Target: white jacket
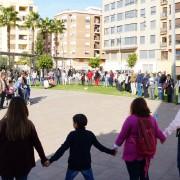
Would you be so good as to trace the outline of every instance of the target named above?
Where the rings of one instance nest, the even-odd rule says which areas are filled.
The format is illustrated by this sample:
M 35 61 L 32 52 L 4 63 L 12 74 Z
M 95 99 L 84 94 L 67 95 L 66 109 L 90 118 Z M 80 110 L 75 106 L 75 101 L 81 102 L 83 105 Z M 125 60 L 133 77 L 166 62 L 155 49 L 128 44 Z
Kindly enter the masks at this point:
M 171 135 L 173 132 L 174 131 L 178 128 L 180 128 L 180 110 L 179 110 L 176 115 L 175 118 L 169 125 L 165 130 L 164 132 L 166 136 Z

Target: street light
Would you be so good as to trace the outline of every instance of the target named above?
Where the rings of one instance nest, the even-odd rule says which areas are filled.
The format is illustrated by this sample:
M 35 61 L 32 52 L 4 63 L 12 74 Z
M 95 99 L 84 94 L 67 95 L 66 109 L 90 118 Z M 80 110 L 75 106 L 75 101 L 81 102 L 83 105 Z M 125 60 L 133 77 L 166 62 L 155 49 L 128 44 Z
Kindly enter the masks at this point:
M 171 23 L 172 33 L 171 37 L 172 39 L 171 38 L 172 42 L 172 77 L 175 81 L 176 79 L 176 39 L 175 24 L 175 0 L 172 0 L 171 8 L 172 18 Z

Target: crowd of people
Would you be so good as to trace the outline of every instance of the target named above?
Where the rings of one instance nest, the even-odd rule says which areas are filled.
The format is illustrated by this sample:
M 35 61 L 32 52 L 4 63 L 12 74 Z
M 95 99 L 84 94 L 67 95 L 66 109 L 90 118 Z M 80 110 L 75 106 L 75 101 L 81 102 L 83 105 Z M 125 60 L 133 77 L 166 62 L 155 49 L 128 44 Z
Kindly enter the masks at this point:
M 178 103 L 180 103 L 180 76 L 177 76 L 177 81 L 175 82 L 172 78 L 170 74 L 166 74 L 166 72 L 150 73 L 143 73 L 142 74 L 140 70 L 139 73 L 135 73 L 132 71 L 126 71 L 122 72 L 118 71 L 113 72 L 112 70 L 108 72 L 108 71 L 99 70 L 77 71 L 75 69 L 63 70 L 59 69 L 48 72 L 44 79 L 35 71 L 32 72 L 31 77 L 32 81 L 32 85 L 36 85 L 38 79 L 45 88 L 46 88 L 61 84 L 64 85 L 71 84 L 94 85 L 98 86 L 101 85 L 107 87 L 111 87 L 116 86 L 119 91 L 126 91 L 130 93 L 139 97 L 143 97 L 153 99 L 157 98 L 164 101 L 165 94 L 167 97 L 167 101 L 172 103 L 175 89 L 178 89 L 179 94 L 178 99 Z
M 72 117 L 74 130 L 70 132 L 65 141 L 53 155 L 49 158 L 46 157 L 35 127 L 33 123 L 28 119 L 29 114 L 27 106 L 23 98 L 18 96 L 12 98 L 11 102 L 5 115 L 0 121 L 0 175 L 3 180 L 27 180 L 29 174 L 31 170 L 35 165 L 35 161 L 33 148 L 35 148 L 39 155 L 43 166 L 48 167 L 55 161 L 62 157 L 65 152 L 70 149 L 69 154 L 68 167 L 65 180 L 73 180 L 79 172 L 82 174 L 85 180 L 95 180 L 91 166 L 91 147 L 94 146 L 102 152 L 115 156 L 118 152 L 118 148 L 124 144 L 123 159 L 126 165 L 130 180 L 149 180 L 149 176 L 148 172 L 151 160 L 156 154 L 157 139 L 164 143 L 169 135 L 180 126 L 180 119 L 179 121 L 180 110 L 174 120 L 164 131 L 164 132 L 159 129 L 157 121 L 151 114 L 151 112 L 144 98 L 140 97 L 133 100 L 130 107 L 130 113 L 124 123 L 120 132 L 114 142 L 113 148 L 108 148 L 102 145 L 97 139 L 93 132 L 86 130 L 86 128 L 88 121 L 87 117 L 83 114 L 77 114 Z M 180 151 L 178 151 L 178 167 L 180 171 Z M 179 140 L 179 149 L 180 147 L 180 136 L 178 136 Z
M 30 81 L 28 73 L 25 71 L 20 71 L 6 70 L 8 71 L 2 70 L 0 73 L 0 109 L 2 109 L 6 106 L 8 105 L 10 99 L 11 100 L 14 96 L 18 96 L 18 95 L 23 98 L 26 102 L 26 103 L 30 103 Z M 5 103 L 6 100 L 6 105 Z

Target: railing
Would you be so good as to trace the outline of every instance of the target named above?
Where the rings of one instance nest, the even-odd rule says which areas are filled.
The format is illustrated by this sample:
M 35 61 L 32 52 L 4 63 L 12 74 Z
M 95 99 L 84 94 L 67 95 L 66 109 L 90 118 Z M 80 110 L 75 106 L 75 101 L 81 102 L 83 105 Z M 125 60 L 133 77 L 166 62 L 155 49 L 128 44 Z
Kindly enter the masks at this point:
M 161 33 L 166 33 L 167 32 L 167 28 L 161 28 Z
M 161 47 L 167 47 L 167 43 L 161 43 Z

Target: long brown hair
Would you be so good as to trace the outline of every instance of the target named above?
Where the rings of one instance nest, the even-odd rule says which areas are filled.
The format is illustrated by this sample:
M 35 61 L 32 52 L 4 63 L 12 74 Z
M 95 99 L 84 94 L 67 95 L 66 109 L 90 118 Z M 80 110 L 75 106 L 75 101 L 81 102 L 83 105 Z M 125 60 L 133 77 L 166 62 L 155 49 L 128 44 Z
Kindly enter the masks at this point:
M 25 102 L 21 97 L 13 97 L 11 101 L 8 108 L 7 112 L 2 120 L 1 120 L 3 125 L 4 123 L 5 127 L 5 133 L 8 140 L 12 141 L 21 140 L 25 139 L 28 135 L 30 135 L 33 125 L 34 124 L 30 121 L 28 119 L 29 112 Z
M 144 98 L 138 97 L 140 98 L 137 98 L 131 103 L 130 112 L 131 115 L 135 115 L 139 117 L 149 117 L 151 112 L 150 113 L 150 109 L 148 107 L 146 102 Z

